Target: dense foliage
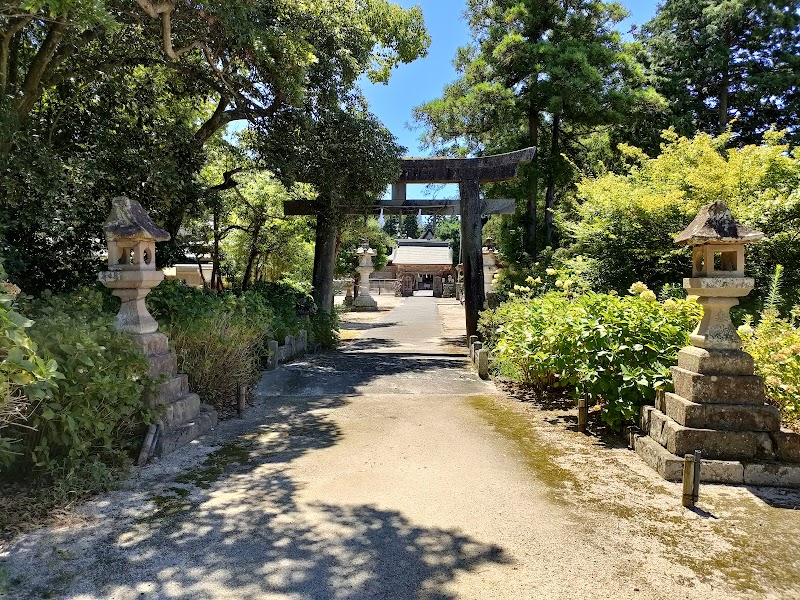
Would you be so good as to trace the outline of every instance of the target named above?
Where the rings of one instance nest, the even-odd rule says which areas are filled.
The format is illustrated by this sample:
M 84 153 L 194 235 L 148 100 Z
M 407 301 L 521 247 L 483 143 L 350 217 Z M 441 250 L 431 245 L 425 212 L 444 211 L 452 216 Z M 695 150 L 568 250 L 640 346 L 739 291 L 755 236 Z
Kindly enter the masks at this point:
M 740 327 L 739 332 L 744 342 L 743 349 L 753 356 L 756 366 L 756 373 L 764 378 L 769 401 L 781 409 L 783 420 L 797 429 L 800 424 L 800 311 L 794 310 L 790 319 L 782 318 L 776 309 L 768 309 L 763 312 L 759 321 L 754 327 L 747 325 Z
M 800 98 L 796 91 L 797 74 L 800 70 L 800 3 L 796 0 L 667 0 L 661 4 L 657 13 L 639 32 L 651 78 L 655 87 L 667 101 L 668 109 L 654 120 L 652 130 L 657 135 L 659 129 L 673 125 L 682 134 L 690 136 L 697 131 L 714 134 L 724 132 L 730 124 L 739 145 L 757 142 L 770 127 L 790 128 L 793 141 L 798 142 L 796 127 L 800 113 Z
M 481 332 L 492 351 L 496 370 L 541 390 L 560 389 L 574 399 L 584 398 L 602 406 L 602 419 L 616 429 L 637 415 L 640 406 L 654 401 L 656 388 L 667 388 L 670 384 L 669 366 L 675 363 L 678 350 L 688 344 L 688 337 L 702 311 L 697 302 L 671 299 L 661 304 L 644 284 L 639 283 L 632 287 L 630 295 L 588 293 L 576 295 L 562 292 L 552 292 L 541 296 L 512 299 L 495 310 L 483 312 L 480 325 Z
M 309 294 L 290 283 L 255 282 L 248 291 L 211 293 L 175 282 L 164 282 L 149 294 L 147 300 L 149 309 L 171 341 L 177 354 L 179 371 L 188 374 L 191 389 L 197 392 L 203 401 L 212 405 L 226 416 L 235 404 L 236 384 L 254 385 L 266 363 L 268 352 L 267 342 L 273 338 L 282 344 L 285 336 L 298 334 L 301 329 L 308 330 L 310 344 L 332 345 L 336 339 L 335 318 L 317 310 Z
M 112 313 L 105 309 L 106 296 L 97 290 L 87 289 L 62 296 L 46 295 L 40 299 L 26 301 L 20 310 L 35 320 L 29 330 L 30 339 L 38 346 L 37 352 L 52 372 L 56 369 L 53 389 L 45 396 L 35 397 L 13 421 L 2 429 L 2 436 L 10 440 L 7 453 L 0 453 L 4 472 L 22 475 L 33 473 L 53 475 L 79 471 L 101 477 L 108 473 L 108 468 L 128 464 L 131 451 L 138 450 L 145 427 L 154 417 L 142 402 L 142 396 L 149 382 L 147 375 L 148 365 L 141 353 L 126 336 L 115 331 Z
M 565 210 L 560 216 L 562 226 L 573 242 L 570 252 L 587 256 L 590 267 L 587 275 L 599 289 L 625 290 L 633 281 L 642 280 L 655 289 L 669 283 L 679 283 L 690 270 L 689 250 L 674 246 L 673 237 L 687 226 L 702 205 L 721 199 L 728 204 L 735 218 L 767 234 L 763 241 L 748 247 L 748 271 L 756 277 L 757 289 L 750 299 L 758 299 L 767 289 L 776 264 L 800 265 L 800 155 L 781 142 L 781 134 L 773 131 L 765 135 L 764 144 L 726 150 L 729 134 L 718 137 L 702 134 L 687 139 L 665 131 L 661 155 L 651 159 L 634 148 L 626 146 L 625 151 L 634 163 L 626 173 L 608 173 L 598 177 L 584 179 L 578 186 L 578 201 L 574 211 Z M 786 306 L 798 303 L 799 269 L 787 269 L 784 281 Z

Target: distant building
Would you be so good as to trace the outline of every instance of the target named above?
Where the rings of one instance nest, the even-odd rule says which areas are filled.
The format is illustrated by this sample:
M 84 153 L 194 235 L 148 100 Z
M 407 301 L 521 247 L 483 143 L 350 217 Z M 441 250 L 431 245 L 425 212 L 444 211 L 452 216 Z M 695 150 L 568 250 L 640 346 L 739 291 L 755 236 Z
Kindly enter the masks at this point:
M 177 280 L 193 287 L 203 287 L 203 277 L 201 276 L 200 267 L 196 264 L 177 264 L 171 267 L 165 267 L 163 271 L 167 280 Z M 212 265 L 203 263 L 202 268 L 206 283 L 210 283 L 210 279 L 212 271 Z
M 449 242 L 431 239 L 433 235 L 429 227 L 424 234 L 425 239 L 398 239 L 385 269 L 371 274 L 371 280 L 397 280 L 399 284 L 399 291 L 402 296 L 411 296 L 415 290 L 432 290 L 434 296 L 441 297 L 444 283 L 453 275 L 453 253 Z

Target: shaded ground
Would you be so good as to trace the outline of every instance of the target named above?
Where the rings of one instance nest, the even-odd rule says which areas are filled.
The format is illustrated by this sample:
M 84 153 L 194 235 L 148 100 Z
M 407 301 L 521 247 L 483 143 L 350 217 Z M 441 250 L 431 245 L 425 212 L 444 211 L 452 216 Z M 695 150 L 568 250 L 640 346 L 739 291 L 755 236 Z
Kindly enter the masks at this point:
M 797 507 L 795 494 L 705 486 L 700 512 L 682 510 L 678 486 L 664 482 L 625 448 L 571 431 L 571 408 L 510 399 L 472 373 L 464 355 L 462 306 L 452 301 L 409 297 L 390 312 L 345 317 L 344 329 L 354 332 L 339 352 L 317 355 L 264 375 L 246 419 L 227 422 L 200 442 L 138 472 L 122 490 L 101 497 L 83 506 L 84 524 L 25 535 L 0 552 L 0 586 L 10 598 L 332 598 L 688 598 L 797 598 L 797 512 L 770 507 L 765 501 Z

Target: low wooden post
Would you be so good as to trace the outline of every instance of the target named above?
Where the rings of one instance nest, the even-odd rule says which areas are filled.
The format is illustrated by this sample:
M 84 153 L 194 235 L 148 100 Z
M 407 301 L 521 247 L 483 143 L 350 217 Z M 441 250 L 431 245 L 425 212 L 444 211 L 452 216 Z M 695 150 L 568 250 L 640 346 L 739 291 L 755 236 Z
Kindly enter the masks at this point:
M 587 428 L 588 418 L 588 404 L 587 399 L 583 398 L 577 400 L 578 412 L 578 432 L 585 432 Z
M 268 350 L 269 354 L 267 366 L 268 366 L 268 370 L 273 370 L 277 368 L 278 364 L 278 351 L 279 345 L 277 340 L 270 340 L 268 343 Z
M 237 415 L 241 418 L 243 417 L 246 407 L 247 385 L 239 383 L 237 386 Z
M 699 449 L 692 454 L 686 454 L 684 462 L 683 475 L 682 500 L 682 506 L 689 508 L 694 507 L 699 498 L 699 494 L 701 457 L 702 453 Z

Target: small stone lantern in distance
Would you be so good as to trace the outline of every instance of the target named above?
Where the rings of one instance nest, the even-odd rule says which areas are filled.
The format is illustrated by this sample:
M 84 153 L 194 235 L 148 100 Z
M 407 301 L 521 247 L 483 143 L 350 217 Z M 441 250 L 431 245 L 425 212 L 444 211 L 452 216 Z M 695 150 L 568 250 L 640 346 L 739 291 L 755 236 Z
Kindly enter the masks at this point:
M 117 197 L 112 200 L 112 210 L 103 226 L 108 246 L 108 271 L 99 273 L 98 278 L 105 286 L 113 290 L 113 294 L 123 301 L 116 319 L 116 329 L 122 332 L 135 335 L 157 332 L 158 324 L 148 311 L 145 302 L 145 298 L 151 289 L 159 284 L 164 278 L 163 271 L 156 270 L 155 251 L 155 242 L 170 240 L 170 234 L 157 227 L 139 203 L 126 197 Z
M 372 259 L 376 254 L 375 250 L 369 247 L 369 243 L 366 239 L 363 245 L 354 252 L 360 261 L 357 270 L 360 276 L 359 285 L 359 294 L 353 299 L 352 308 L 357 311 L 378 311 L 377 303 L 369 292 L 369 276 L 374 270 Z
M 730 318 L 730 309 L 738 303 L 738 298 L 746 295 L 754 288 L 754 279 L 744 276 L 744 244 L 762 240 L 764 234 L 740 224 L 734 220 L 728 207 L 724 202 L 719 201 L 703 206 L 694 220 L 675 240 L 676 244 L 693 246 L 693 266 L 692 277 L 684 279 L 684 287 L 690 295 L 697 296 L 704 310 L 703 319 L 689 338 L 694 346 L 708 350 L 732 351 L 741 349 L 741 341 Z

